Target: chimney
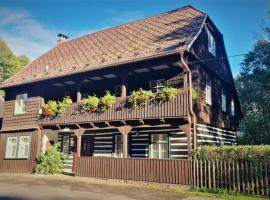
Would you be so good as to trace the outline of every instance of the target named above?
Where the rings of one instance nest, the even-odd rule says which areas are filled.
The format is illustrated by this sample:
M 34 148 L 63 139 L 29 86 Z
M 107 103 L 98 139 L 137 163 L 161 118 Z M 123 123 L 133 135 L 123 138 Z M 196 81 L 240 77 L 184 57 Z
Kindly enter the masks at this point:
M 57 43 L 58 44 L 60 44 L 66 41 L 68 38 L 67 36 L 61 33 L 60 33 L 56 36 L 58 36 Z

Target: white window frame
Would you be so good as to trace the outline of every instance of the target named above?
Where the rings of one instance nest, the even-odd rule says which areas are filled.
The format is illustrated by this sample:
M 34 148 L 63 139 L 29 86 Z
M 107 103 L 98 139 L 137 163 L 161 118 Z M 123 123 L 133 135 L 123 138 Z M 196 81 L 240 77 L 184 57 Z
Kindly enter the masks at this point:
M 114 138 L 114 152 L 113 157 L 119 157 L 119 158 L 123 157 L 123 139 L 122 135 L 115 135 Z
M 161 89 L 165 87 L 166 87 L 166 80 L 164 79 L 159 79 L 157 80 L 151 80 L 149 83 L 150 90 L 154 93 L 160 92 Z
M 206 104 L 211 105 L 212 105 L 212 92 L 211 83 L 206 83 L 205 91 L 206 97 L 205 96 L 206 100 Z
M 28 159 L 30 154 L 31 148 L 31 136 L 27 135 L 22 135 L 24 136 L 8 136 L 6 140 L 5 155 L 5 159 Z M 9 144 L 10 146 L 9 141 L 12 139 L 16 139 L 15 150 L 15 155 L 10 155 L 10 151 L 8 150 Z M 28 139 L 28 142 L 24 144 L 23 143 L 23 139 Z M 23 153 L 21 152 L 26 150 L 25 149 L 27 146 L 27 153 Z M 14 147 L 14 144 L 13 145 Z
M 228 111 L 226 109 L 226 102 L 227 104 L 226 99 L 226 95 L 222 94 L 221 96 L 222 110 L 224 112 Z
M 207 29 L 206 30 L 208 38 L 208 51 L 214 56 L 216 56 L 216 45 L 215 40 L 211 32 Z
M 16 95 L 16 98 L 14 108 L 14 115 L 25 114 L 26 112 L 27 101 L 28 95 L 27 93 L 24 93 Z
M 150 154 L 150 158 L 162 159 L 163 158 L 169 158 L 169 138 L 168 134 L 152 134 L 151 137 L 151 142 L 150 149 L 151 153 Z M 154 147 L 157 146 L 158 148 L 158 156 L 155 155 Z M 162 151 L 162 146 L 164 146 L 165 152 L 165 157 Z M 161 138 L 165 136 L 165 140 L 164 140 Z M 158 140 L 154 140 L 157 139 L 158 137 Z
M 231 116 L 235 116 L 235 104 L 233 98 L 231 101 Z

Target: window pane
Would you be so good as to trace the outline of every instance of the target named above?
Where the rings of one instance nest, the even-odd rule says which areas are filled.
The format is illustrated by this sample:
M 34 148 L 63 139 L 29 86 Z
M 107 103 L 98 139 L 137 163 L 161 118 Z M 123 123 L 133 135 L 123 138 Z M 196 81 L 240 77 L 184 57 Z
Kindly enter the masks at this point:
M 15 104 L 14 113 L 15 114 L 24 114 L 26 111 L 26 106 L 27 100 L 26 102 L 27 98 L 27 93 L 23 94 L 20 94 L 16 96 Z
M 18 158 L 27 158 L 29 157 L 30 143 L 30 136 L 23 136 L 19 137 L 20 141 L 19 139 L 19 145 Z
M 16 158 L 17 144 L 17 137 L 8 137 L 7 140 L 6 147 L 5 158 Z
M 234 116 L 235 115 L 235 111 L 234 102 L 232 99 L 231 104 L 231 115 Z
M 123 144 L 122 143 L 122 136 L 120 135 L 115 135 L 115 143 L 114 156 L 117 157 L 122 157 Z

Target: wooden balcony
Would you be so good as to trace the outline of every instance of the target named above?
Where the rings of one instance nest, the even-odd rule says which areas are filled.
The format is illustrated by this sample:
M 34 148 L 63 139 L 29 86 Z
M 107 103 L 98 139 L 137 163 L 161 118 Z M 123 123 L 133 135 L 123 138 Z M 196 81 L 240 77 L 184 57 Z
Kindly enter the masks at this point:
M 176 99 L 158 105 L 151 103 L 149 103 L 143 107 L 136 109 L 132 109 L 122 108 L 124 98 L 117 98 L 116 104 L 111 108 L 102 113 L 94 113 L 83 111 L 78 111 L 79 104 L 75 103 L 68 107 L 65 113 L 52 118 L 47 117 L 43 118 L 40 118 L 39 123 L 40 126 L 61 125 L 84 124 L 92 123 L 109 122 L 116 122 L 138 120 L 158 119 L 179 118 L 187 118 L 188 112 L 188 100 L 187 91 L 180 89 Z

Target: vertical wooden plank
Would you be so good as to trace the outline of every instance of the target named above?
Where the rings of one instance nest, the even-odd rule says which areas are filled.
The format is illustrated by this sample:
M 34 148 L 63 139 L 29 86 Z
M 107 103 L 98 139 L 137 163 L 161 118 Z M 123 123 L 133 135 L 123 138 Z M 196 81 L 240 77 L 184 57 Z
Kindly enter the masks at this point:
M 259 177 L 258 170 L 258 164 L 257 164 L 253 167 L 255 167 L 255 175 L 254 173 L 255 179 L 255 191 L 258 196 L 259 194 L 259 182 L 258 177 L 259 179 L 258 175 Z
M 240 164 L 241 168 L 241 178 L 242 192 L 245 193 L 246 193 L 246 187 L 245 176 L 244 165 L 243 161 L 240 162 L 241 166 Z
M 228 171 L 227 172 L 228 182 L 227 186 L 228 184 L 228 190 L 231 191 L 232 182 L 231 179 L 231 161 L 229 161 L 228 164 Z
M 208 188 L 211 189 L 211 163 L 213 162 L 209 161 L 207 162 L 208 168 Z
M 236 161 L 236 176 L 237 188 L 237 192 L 240 192 L 240 178 L 239 165 L 239 161 Z
M 250 191 L 250 187 L 249 176 L 250 175 L 249 172 L 249 167 L 247 162 L 245 160 L 245 167 L 246 175 L 245 173 L 246 181 L 247 192 L 249 195 Z
M 261 161 L 259 165 L 259 170 L 260 182 L 260 186 L 261 192 L 258 194 L 265 195 L 264 188 L 263 173 L 263 169 Z
M 200 187 L 203 187 L 203 165 L 202 167 L 203 163 L 201 159 L 200 162 Z
M 251 184 L 251 191 L 254 196 L 255 194 L 254 180 L 254 178 L 255 180 L 254 175 L 252 163 L 249 163 L 248 167 L 249 167 L 250 176 Z
M 237 191 L 236 190 L 235 179 L 235 161 L 233 161 L 232 164 L 232 180 L 233 188 L 233 192 Z
M 268 174 L 269 176 L 268 171 L 268 167 L 269 167 L 267 162 L 264 163 L 264 168 L 265 172 L 264 175 L 265 179 L 265 183 L 266 189 L 265 187 L 266 193 L 266 195 L 269 196 L 269 185 L 270 185 L 268 181 Z
M 213 188 L 216 189 L 216 161 L 212 161 L 212 170 L 213 174 L 212 172 L 213 176 Z

